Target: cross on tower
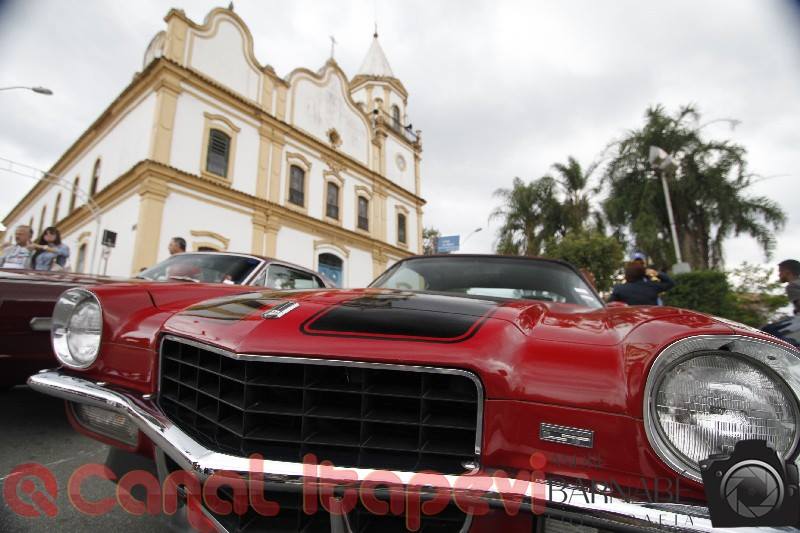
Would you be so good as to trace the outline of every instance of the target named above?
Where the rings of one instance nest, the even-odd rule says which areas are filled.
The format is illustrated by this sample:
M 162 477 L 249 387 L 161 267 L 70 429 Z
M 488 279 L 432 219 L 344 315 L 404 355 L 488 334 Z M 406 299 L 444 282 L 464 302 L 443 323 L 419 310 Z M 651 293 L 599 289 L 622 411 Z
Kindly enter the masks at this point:
M 337 43 L 333 35 L 329 36 L 329 37 L 331 41 L 331 48 L 330 59 L 334 59 L 335 46 Z

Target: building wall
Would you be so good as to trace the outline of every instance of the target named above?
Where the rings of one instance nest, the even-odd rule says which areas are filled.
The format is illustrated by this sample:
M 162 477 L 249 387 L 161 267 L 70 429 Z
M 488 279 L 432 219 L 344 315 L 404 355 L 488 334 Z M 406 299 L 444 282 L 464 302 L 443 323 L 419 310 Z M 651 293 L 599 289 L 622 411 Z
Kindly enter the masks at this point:
M 326 143 L 330 142 L 328 133 L 334 128 L 341 138 L 341 144 L 338 149 L 365 165 L 369 165 L 370 128 L 367 118 L 350 100 L 347 87 L 347 81 L 340 76 L 339 70 L 328 65 L 322 79 L 318 81 L 312 73 L 300 71 L 289 77 L 290 88 L 288 98 L 290 123 L 307 132 Z
M 232 134 L 235 144 L 230 176 L 231 187 L 255 196 L 258 165 L 259 138 L 257 121 L 234 110 L 229 106 L 184 84 L 183 90 L 178 97 L 173 134 L 170 164 L 176 168 L 195 175 L 202 175 L 205 170 L 204 152 L 208 142 L 208 129 L 214 126 L 227 132 L 226 120 L 234 126 Z
M 258 101 L 261 89 L 262 77 L 259 66 L 252 61 L 247 52 L 251 47 L 247 33 L 231 17 L 219 16 L 211 18 L 210 28 L 190 29 L 187 36 L 187 62 L 189 66 L 205 74 L 251 100 Z
M 101 190 L 131 168 L 138 162 L 147 158 L 151 131 L 155 109 L 155 95 L 149 91 L 107 128 L 106 132 L 95 142 L 87 147 L 58 174 L 70 186 L 79 177 L 79 187 L 88 195 L 95 163 L 100 159 L 100 169 L 97 190 Z M 42 208 L 46 206 L 47 213 L 45 218 L 44 227 L 52 225 L 52 219 L 57 197 L 61 194 L 59 220 L 68 215 L 71 192 L 71 188 L 66 188 L 56 185 L 50 185 L 7 226 L 11 228 L 20 224 L 27 224 L 33 216 L 35 237 L 39 236 L 43 228 L 40 222 Z M 76 197 L 75 208 L 79 207 L 85 202 Z
M 105 229 L 117 233 L 116 247 L 110 252 L 107 268 L 107 274 L 114 276 L 128 277 L 130 270 L 130 266 L 133 259 L 133 238 L 135 234 L 135 227 L 139 209 L 139 197 L 134 193 L 117 199 L 114 203 L 102 208 L 99 226 L 95 220 L 91 220 L 77 227 L 64 237 L 64 242 L 69 246 L 71 255 L 69 262 L 72 269 L 76 269 L 79 249 L 81 244 L 86 244 L 86 256 L 84 272 L 103 272 L 102 249 L 99 242 L 95 245 L 94 236 Z
M 245 253 L 260 248 L 281 259 L 316 269 L 320 253 L 331 253 L 343 260 L 343 286 L 364 286 L 372 280 L 377 269 L 403 255 L 403 249 L 416 253 L 418 200 L 395 189 L 386 179 L 414 194 L 414 152 L 410 146 L 389 134 L 381 151 L 372 142 L 383 137 L 349 94 L 349 81 L 335 62 L 329 62 L 317 73 L 300 68 L 283 80 L 255 60 L 251 33 L 234 12 L 219 8 L 212 11 L 201 26 L 189 21 L 182 12 L 172 11 L 167 16 L 167 28 L 147 47 L 145 77 L 136 79 L 112 106 L 113 112 L 94 127 L 100 136 L 64 161 L 62 175 L 70 182 L 79 175 L 81 187 L 88 190 L 95 161 L 101 159 L 98 201 L 103 211 L 100 228 L 118 232 L 118 242 L 109 259 L 108 274 L 128 277 L 134 268 L 136 247 L 139 262 L 166 259 L 169 238 L 184 236 L 190 250 L 201 245 Z M 73 265 L 79 245 L 87 244 L 87 271 L 100 271 L 101 259 L 98 245 L 93 266 L 89 264 L 99 228 L 81 210 L 65 221 L 65 240 L 73 250 Z M 4 221 L 9 228 L 33 218 L 38 233 L 42 205 L 48 206 L 44 226 L 51 225 L 55 197 L 61 191 L 60 218 L 67 214 L 70 192 L 51 187 L 34 199 L 22 201 L 14 217 Z M 221 179 L 206 172 L 204 154 L 212 126 L 230 133 L 232 139 L 228 179 Z M 307 166 L 306 204 L 301 210 L 286 201 L 290 162 L 299 157 Z M 325 218 L 326 179 L 332 176 L 341 182 L 339 222 Z M 370 234 L 356 229 L 357 190 L 371 195 Z M 398 245 L 396 235 L 396 205 L 407 210 L 407 246 Z M 153 236 L 137 236 L 140 226 L 158 227 Z M 147 223 L 153 213 L 161 213 L 161 226 Z M 404 156 L 405 170 L 396 166 L 396 154 Z M 372 97 L 386 97 L 383 85 Z M 308 218 L 275 206 L 273 201 Z M 382 152 L 383 162 L 374 157 Z M 329 134 L 335 129 L 338 139 Z
M 386 173 L 388 178 L 410 192 L 414 192 L 415 188 L 414 163 L 414 154 L 407 144 L 397 140 L 391 132 L 387 137 L 385 143 Z
M 237 206 L 192 191 L 171 187 L 165 202 L 161 230 L 158 243 L 158 262 L 169 257 L 167 246 L 171 238 L 177 236 L 185 238 L 187 242 L 187 250 L 191 251 L 200 246 L 214 247 L 222 251 L 248 252 L 251 244 L 252 234 L 251 213 Z M 223 242 L 208 233 L 216 234 L 230 241 L 226 249 Z

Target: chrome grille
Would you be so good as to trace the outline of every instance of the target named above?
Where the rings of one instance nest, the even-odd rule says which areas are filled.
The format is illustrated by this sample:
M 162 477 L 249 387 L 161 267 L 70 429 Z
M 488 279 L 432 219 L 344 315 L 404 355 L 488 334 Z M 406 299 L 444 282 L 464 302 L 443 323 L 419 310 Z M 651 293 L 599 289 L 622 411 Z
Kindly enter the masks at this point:
M 415 471 L 432 470 L 447 474 L 464 472 L 464 462 L 476 463 L 479 451 L 482 408 L 482 388 L 475 375 L 461 370 L 296 358 L 253 356 L 234 356 L 188 341 L 167 336 L 161 347 L 160 405 L 167 415 L 182 429 L 211 449 L 244 456 L 259 452 L 268 460 L 300 462 L 306 454 L 314 454 L 318 460 L 328 460 L 337 466 Z

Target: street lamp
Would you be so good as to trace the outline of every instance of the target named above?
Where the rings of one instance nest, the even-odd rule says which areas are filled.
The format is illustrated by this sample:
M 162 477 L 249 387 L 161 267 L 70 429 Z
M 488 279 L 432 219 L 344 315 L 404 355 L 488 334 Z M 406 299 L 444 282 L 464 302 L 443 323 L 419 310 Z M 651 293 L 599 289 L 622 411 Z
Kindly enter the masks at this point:
M 684 273 L 690 270 L 688 263 L 683 262 L 677 232 L 668 184 L 666 177 L 666 172 L 675 172 L 678 166 L 673 157 L 660 147 L 655 146 L 651 146 L 649 150 L 649 161 L 654 170 L 661 180 L 664 192 L 668 216 L 677 263 L 673 267 L 673 273 Z
M 470 237 L 476 233 L 480 232 L 483 228 L 482 227 L 478 227 L 465 237 L 464 241 L 461 244 L 463 245 Z
M 8 87 L 0 87 L 0 91 L 17 89 L 30 90 L 36 93 L 46 95 L 51 95 L 53 94 L 52 90 L 44 87 L 38 86 L 33 87 L 21 86 L 12 86 Z

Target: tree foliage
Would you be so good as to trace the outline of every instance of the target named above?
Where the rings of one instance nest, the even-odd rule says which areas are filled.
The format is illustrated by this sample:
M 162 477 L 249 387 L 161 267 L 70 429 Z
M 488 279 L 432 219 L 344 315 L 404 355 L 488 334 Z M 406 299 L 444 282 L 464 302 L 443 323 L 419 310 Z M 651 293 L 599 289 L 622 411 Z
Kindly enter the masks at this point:
M 609 194 L 603 206 L 607 219 L 618 236 L 630 235 L 637 249 L 645 250 L 657 265 L 673 264 L 675 260 L 663 190 L 660 181 L 651 168 L 648 158 L 650 146 L 659 146 L 678 159 L 678 169 L 667 177 L 681 249 L 685 260 L 695 269 L 721 268 L 723 263 L 723 242 L 727 237 L 747 234 L 755 238 L 769 258 L 775 244 L 774 232 L 784 227 L 786 216 L 777 203 L 765 197 L 750 196 L 745 192 L 752 182 L 752 175 L 748 173 L 745 148 L 727 140 L 707 140 L 703 138 L 699 112 L 692 106 L 681 107 L 674 115 L 669 115 L 661 105 L 646 109 L 644 125 L 639 129 L 631 130 L 624 138 L 611 144 L 612 158 L 607 167 L 604 178 Z
M 493 195 L 501 200 L 501 205 L 492 212 L 490 219 L 502 219 L 502 225 L 498 233 L 496 251 L 501 254 L 539 256 L 544 253 L 549 243 L 563 239 L 566 235 L 592 230 L 602 226 L 598 213 L 593 212 L 590 203 L 590 194 L 587 189 L 594 165 L 584 170 L 575 158 L 570 156 L 565 164 L 559 163 L 553 164 L 554 175 L 545 175 L 528 183 L 519 178 L 514 178 L 511 189 L 499 188 Z
M 755 327 L 760 327 L 774 320 L 776 311 L 788 304 L 788 300 L 782 292 L 780 284 L 772 279 L 773 275 L 769 269 L 745 263 L 729 273 L 710 270 L 692 272 L 675 276 L 676 286 L 664 296 L 666 305 L 691 309 L 731 319 Z
M 623 260 L 624 251 L 622 246 L 616 238 L 607 236 L 599 231 L 595 230 L 568 234 L 558 241 L 552 240 L 548 243 L 546 250 L 546 256 L 566 261 L 579 268 L 591 271 L 596 280 L 596 288 L 600 291 L 608 291 L 614 283 L 614 276 L 619 270 Z
M 423 244 L 423 255 L 431 255 L 436 253 L 436 241 L 441 237 L 441 233 L 438 229 L 430 227 L 425 227 L 422 232 Z

